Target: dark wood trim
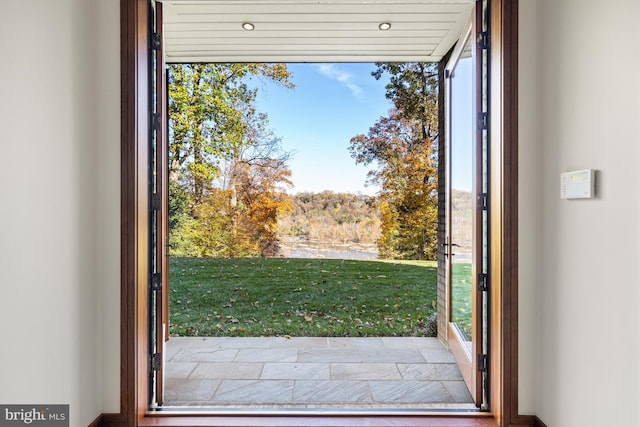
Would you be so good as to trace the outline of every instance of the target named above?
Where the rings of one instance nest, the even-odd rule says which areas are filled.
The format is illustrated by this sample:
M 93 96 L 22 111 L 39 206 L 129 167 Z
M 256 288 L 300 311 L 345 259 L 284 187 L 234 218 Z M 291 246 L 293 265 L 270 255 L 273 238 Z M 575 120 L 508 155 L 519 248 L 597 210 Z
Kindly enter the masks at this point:
M 518 112 L 518 0 L 503 0 L 502 38 L 504 49 L 502 54 L 503 60 L 503 127 L 504 131 L 503 142 L 505 171 L 503 193 L 505 220 L 503 227 L 505 245 L 502 260 L 502 268 L 505 276 L 503 306 L 505 312 L 503 318 L 508 326 L 502 332 L 501 337 L 504 343 L 507 362 L 503 373 L 505 380 L 502 385 L 506 389 L 503 395 L 508 404 L 511 423 L 530 423 L 530 417 L 519 417 L 518 397 L 518 276 Z
M 534 416 L 533 419 L 534 421 L 533 426 L 536 427 L 547 427 L 545 423 L 536 416 Z
M 148 335 L 146 286 L 147 274 L 148 220 L 147 215 L 148 197 L 147 193 L 148 133 L 148 87 L 147 20 L 148 8 L 146 0 L 120 0 L 121 20 L 121 390 L 121 404 L 120 413 L 105 417 L 102 424 L 110 426 L 120 425 L 135 426 L 146 412 Z
M 532 425 L 532 418 L 518 415 L 518 120 L 518 0 L 494 0 L 491 4 L 490 67 L 490 112 L 491 165 L 490 186 L 492 196 L 490 201 L 491 231 L 491 277 L 490 282 L 492 295 L 490 303 L 491 337 L 490 373 L 491 389 L 490 403 L 499 425 Z
M 130 425 L 122 413 L 111 413 L 109 414 L 103 414 L 101 421 L 99 425 L 101 427 L 126 427 Z
M 421 416 L 328 416 L 315 415 L 311 416 L 264 416 L 260 417 L 242 416 L 180 416 L 146 417 L 140 425 L 144 426 L 187 427 L 318 427 L 451 427 L 498 427 L 494 420 L 491 416 L 477 417 L 448 416 L 446 415 L 425 417 Z
M 517 427 L 530 426 L 537 427 L 536 421 L 537 417 L 529 415 L 517 415 L 511 418 L 510 424 L 505 424 L 505 426 L 512 427 Z M 540 427 L 546 427 L 543 423 Z
M 480 416 L 452 416 L 444 414 L 435 414 L 428 417 L 412 415 L 395 415 L 391 416 L 377 415 L 359 416 L 349 415 L 339 416 L 333 415 L 295 416 L 267 416 L 235 415 L 215 416 L 189 415 L 172 416 L 168 415 L 151 415 L 142 419 L 139 426 L 219 427 L 223 426 L 236 427 L 376 427 L 498 427 L 494 418 L 487 414 Z M 124 422 L 114 422 L 114 417 L 120 417 L 120 414 L 102 414 L 88 426 L 91 427 L 118 426 L 129 425 Z M 543 423 L 535 427 L 546 427 Z
M 135 57 L 136 33 L 135 19 L 137 15 L 135 2 L 120 0 L 121 24 L 121 237 L 121 385 L 121 414 L 107 421 L 111 423 L 126 422 L 131 414 L 130 409 L 135 401 L 135 366 L 134 362 L 136 343 L 134 331 L 135 320 L 134 309 L 135 296 L 132 292 L 136 275 L 135 242 L 135 160 L 138 154 L 134 142 L 136 139 L 135 131 L 136 123 L 135 105 L 136 85 L 135 72 L 136 64 Z
M 515 427 L 534 426 L 534 418 L 533 416 L 525 415 L 517 415 L 513 417 L 509 425 L 508 423 L 508 427 Z
M 123 426 L 127 425 L 126 422 L 120 413 L 106 413 L 98 416 L 88 427 L 94 427 L 115 426 Z
M 491 176 L 493 195 L 491 203 L 492 235 L 492 285 L 494 292 L 491 302 L 491 409 L 493 417 L 480 414 L 462 417 L 456 414 L 414 417 L 382 416 L 338 417 L 324 416 L 205 416 L 145 416 L 149 390 L 147 373 L 148 361 L 147 253 L 148 245 L 147 187 L 148 145 L 148 15 L 147 0 L 121 0 L 121 183 L 121 409 L 119 414 L 109 414 L 99 418 L 104 426 L 168 425 L 233 426 L 348 426 L 489 426 L 534 425 L 536 418 L 518 415 L 517 252 L 517 39 L 517 0 L 492 0 L 491 61 L 491 100 L 493 113 L 491 118 L 492 172 Z
M 103 425 L 103 420 L 105 416 L 104 414 L 100 414 L 97 418 L 88 425 L 88 427 L 99 427 Z
M 506 327 L 502 330 L 501 337 L 505 351 L 503 394 L 510 415 L 509 422 L 530 424 L 530 418 L 524 419 L 518 415 L 518 273 L 518 0 L 503 0 L 502 20 L 503 62 L 503 86 L 502 103 L 504 107 L 502 121 L 503 125 L 504 175 L 503 187 L 504 219 L 503 227 L 504 249 L 502 254 L 503 286 L 503 320 Z
M 515 414 L 517 415 L 512 415 L 510 423 L 510 424 L 507 425 L 511 427 L 530 426 L 534 426 L 534 424 L 535 420 L 533 416 L 527 415 Z

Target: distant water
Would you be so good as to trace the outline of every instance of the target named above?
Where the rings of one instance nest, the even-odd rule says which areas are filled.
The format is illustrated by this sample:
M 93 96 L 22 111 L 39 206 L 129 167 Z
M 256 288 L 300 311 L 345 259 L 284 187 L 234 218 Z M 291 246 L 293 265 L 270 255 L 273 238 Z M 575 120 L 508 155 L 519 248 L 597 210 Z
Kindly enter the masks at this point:
M 342 250 L 326 249 L 304 248 L 296 248 L 290 250 L 287 257 L 292 258 L 314 258 L 337 259 L 369 260 L 377 259 L 377 253 L 375 252 L 359 250 Z
M 346 244 L 331 242 L 321 242 L 309 241 L 301 239 L 290 238 L 281 242 L 281 251 L 280 256 L 291 258 L 308 258 L 341 259 L 368 260 L 378 259 L 377 249 L 375 245 L 371 244 Z

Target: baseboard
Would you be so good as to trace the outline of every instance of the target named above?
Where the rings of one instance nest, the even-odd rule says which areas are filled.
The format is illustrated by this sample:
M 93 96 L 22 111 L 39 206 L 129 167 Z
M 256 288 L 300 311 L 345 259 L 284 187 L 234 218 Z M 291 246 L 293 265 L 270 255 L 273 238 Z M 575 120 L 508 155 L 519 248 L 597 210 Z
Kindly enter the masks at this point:
M 88 427 L 110 427 L 123 426 L 127 425 L 126 421 L 123 416 L 119 413 L 103 413 L 98 416 Z
M 95 420 L 88 425 L 88 427 L 100 427 L 104 424 L 103 423 L 104 414 L 100 414 Z
M 547 427 L 545 423 L 536 416 L 534 416 L 534 427 Z
M 522 415 L 520 414 L 513 417 L 507 427 L 547 427 L 542 423 L 540 425 L 539 420 L 536 416 L 530 415 Z

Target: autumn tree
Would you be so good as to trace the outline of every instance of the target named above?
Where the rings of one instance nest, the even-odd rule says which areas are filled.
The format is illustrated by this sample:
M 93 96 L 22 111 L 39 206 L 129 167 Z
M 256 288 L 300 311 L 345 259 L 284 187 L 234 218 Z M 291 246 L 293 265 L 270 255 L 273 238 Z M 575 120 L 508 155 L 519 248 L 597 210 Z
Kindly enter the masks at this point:
M 380 186 L 382 233 L 378 243 L 380 257 L 412 259 L 432 259 L 436 257 L 437 243 L 437 192 L 438 94 L 438 77 L 436 65 L 417 63 L 376 63 L 377 69 L 371 74 L 378 80 L 387 72 L 391 77 L 386 87 L 386 95 L 394 105 L 387 116 L 381 118 L 370 128 L 368 133 L 355 136 L 350 140 L 350 153 L 357 163 L 375 166 L 368 174 L 370 180 Z
M 244 111 L 247 122 L 251 124 L 240 143 L 233 146 L 222 160 L 221 165 L 222 175 L 218 187 L 227 195 L 230 221 L 229 229 L 234 235 L 234 245 L 247 252 L 271 256 L 277 254 L 278 250 L 276 227 L 278 217 L 291 210 L 291 203 L 285 191 L 286 187 L 291 186 L 291 171 L 287 164 L 290 154 L 282 150 L 280 142 L 266 126 L 266 115 L 256 113 L 254 108 L 248 106 Z M 231 253 L 230 256 L 241 256 L 247 253 Z
M 259 205 L 275 204 L 278 208 L 269 210 L 271 217 L 262 216 L 265 221 L 276 221 L 278 211 L 286 208 L 286 202 L 278 193 L 289 181 L 290 172 L 286 164 L 289 156 L 281 150 L 280 141 L 269 132 L 267 116 L 256 111 L 255 102 L 258 88 L 250 85 L 250 78 L 270 81 L 288 88 L 294 88 L 285 64 L 174 64 L 169 67 L 169 115 L 170 119 L 169 140 L 170 232 L 173 254 L 197 256 L 239 256 L 260 254 L 270 244 L 262 229 L 272 227 L 254 223 L 259 215 L 251 214 L 262 210 Z M 250 189 L 238 183 L 250 181 L 257 177 L 262 177 L 253 182 L 252 192 L 263 192 L 261 198 L 241 193 Z
M 291 212 L 281 217 L 278 222 L 278 233 L 283 237 L 318 241 L 348 243 L 356 244 L 361 243 L 369 244 L 375 243 L 380 233 L 380 221 L 378 204 L 376 196 L 359 195 L 347 193 L 337 193 L 325 190 L 319 193 L 304 192 L 291 196 L 293 207 Z
M 285 164 L 276 158 L 259 158 L 252 161 L 243 160 L 237 165 L 235 191 L 229 195 L 237 198 L 232 206 L 234 210 L 232 217 L 232 230 L 242 230 L 248 234 L 248 240 L 256 245 L 256 251 L 263 255 L 270 256 L 277 255 L 279 248 L 277 238 L 277 221 L 280 216 L 289 212 L 293 208 L 290 199 L 281 187 L 291 184 L 291 172 Z

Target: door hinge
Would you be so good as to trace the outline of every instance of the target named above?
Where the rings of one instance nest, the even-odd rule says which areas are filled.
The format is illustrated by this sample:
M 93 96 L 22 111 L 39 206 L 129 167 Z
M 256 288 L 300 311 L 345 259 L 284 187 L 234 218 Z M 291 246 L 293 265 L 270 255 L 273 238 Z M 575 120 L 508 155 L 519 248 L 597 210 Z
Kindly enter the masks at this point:
M 481 372 L 486 373 L 488 369 L 488 358 L 487 354 L 482 354 L 478 355 L 478 370 Z
M 152 130 L 157 131 L 159 131 L 161 126 L 161 115 L 158 113 L 152 113 L 151 118 L 152 121 L 151 122 Z
M 162 198 L 160 194 L 157 193 L 153 193 L 151 197 L 151 204 L 152 210 L 157 211 L 161 209 L 162 202 Z
M 479 193 L 478 196 L 478 208 L 481 210 L 487 210 L 488 208 L 488 194 L 486 193 Z
M 153 273 L 151 276 L 151 290 L 154 291 L 158 291 L 162 290 L 162 273 Z
M 488 49 L 489 47 L 490 41 L 488 32 L 478 32 L 477 35 L 477 45 L 478 49 Z
M 157 33 L 153 33 L 151 37 L 151 49 L 156 51 L 161 49 L 161 42 L 160 35 Z
M 477 290 L 483 292 L 487 292 L 489 289 L 488 278 L 488 274 L 484 273 L 479 273 L 478 278 L 478 283 Z
M 151 357 L 151 367 L 153 371 L 159 371 L 162 367 L 162 353 L 154 353 Z
M 479 112 L 478 115 L 478 119 L 477 126 L 479 130 L 487 130 L 488 128 L 488 113 L 486 112 Z

